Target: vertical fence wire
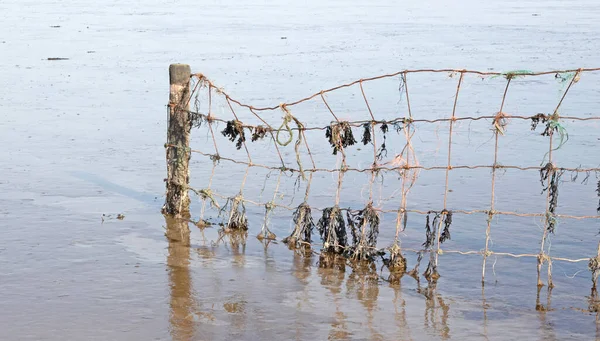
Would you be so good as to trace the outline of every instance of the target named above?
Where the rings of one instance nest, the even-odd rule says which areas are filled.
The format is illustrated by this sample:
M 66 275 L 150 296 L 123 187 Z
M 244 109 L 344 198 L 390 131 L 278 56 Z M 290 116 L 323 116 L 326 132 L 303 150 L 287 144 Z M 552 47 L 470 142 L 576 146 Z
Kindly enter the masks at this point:
M 498 112 L 497 116 L 494 120 L 494 137 L 495 141 L 494 146 L 494 159 L 491 178 L 491 189 L 490 210 L 488 214 L 486 231 L 485 248 L 483 256 L 482 275 L 482 284 L 485 280 L 486 262 L 487 258 L 489 255 L 489 249 L 491 226 L 495 210 L 495 199 L 496 175 L 498 164 L 498 153 L 499 133 L 503 133 L 503 128 L 506 124 L 503 111 L 504 106 L 509 86 L 512 78 L 508 78 L 504 93 L 502 97 L 500 109 Z

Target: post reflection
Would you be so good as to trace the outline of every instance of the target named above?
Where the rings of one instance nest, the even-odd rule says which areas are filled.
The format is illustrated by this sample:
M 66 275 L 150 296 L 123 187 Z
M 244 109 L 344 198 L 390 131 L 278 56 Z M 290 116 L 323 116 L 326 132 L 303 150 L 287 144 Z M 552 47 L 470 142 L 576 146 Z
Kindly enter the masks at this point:
M 195 303 L 193 295 L 192 282 L 189 266 L 190 262 L 190 242 L 188 222 L 170 217 L 165 217 L 166 223 L 166 236 L 169 243 L 168 250 L 167 263 L 169 275 L 170 297 L 170 315 L 169 319 L 171 336 L 173 340 L 180 341 L 194 340 L 195 326 L 194 312 L 195 310 Z

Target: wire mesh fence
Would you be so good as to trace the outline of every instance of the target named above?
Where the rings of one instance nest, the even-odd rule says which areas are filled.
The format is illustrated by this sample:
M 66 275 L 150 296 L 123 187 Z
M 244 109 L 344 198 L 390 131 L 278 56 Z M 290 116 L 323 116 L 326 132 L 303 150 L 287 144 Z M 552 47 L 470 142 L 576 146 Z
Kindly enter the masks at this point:
M 290 222 L 291 232 L 281 240 L 299 252 L 320 252 L 322 262 L 327 262 L 325 255 L 336 254 L 358 262 L 373 262 L 380 258 L 392 273 L 405 273 L 418 277 L 421 260 L 427 259 L 427 267 L 422 274 L 430 282 L 439 278 L 438 265 L 444 254 L 479 255 L 482 259 L 481 278 L 484 282 L 490 256 L 537 258 L 537 284 L 552 287 L 552 262 L 587 263 L 591 272 L 594 290 L 600 269 L 600 243 L 594 253 L 572 257 L 564 257 L 552 254 L 550 240 L 559 226 L 569 220 L 591 220 L 590 229 L 597 231 L 600 217 L 600 165 L 593 164 L 600 155 L 571 153 L 572 165 L 561 165 L 556 156 L 571 140 L 564 122 L 587 124 L 582 139 L 597 129 L 600 117 L 577 106 L 563 110 L 568 97 L 590 75 L 600 76 L 600 68 L 538 72 L 522 70 L 508 72 L 485 72 L 465 70 L 410 70 L 358 80 L 315 93 L 302 99 L 273 106 L 254 106 L 235 99 L 202 74 L 192 74 L 188 92 L 178 103 L 170 102 L 170 112 L 178 105 L 184 108 L 190 130 L 204 132 L 196 146 L 167 143 L 165 148 L 177 151 L 167 159 L 171 165 L 196 155 L 191 164 L 192 179 L 196 179 L 195 171 L 200 170 L 201 185 L 186 188 L 200 198 L 199 226 L 219 224 L 224 232 L 249 230 L 248 207 L 253 206 L 263 210 L 260 231 L 256 228 L 259 239 L 277 239 L 271 228 L 273 216 L 279 213 Z M 494 250 L 494 219 L 501 216 L 536 219 L 542 225 L 538 234 L 539 251 L 525 253 Z M 504 190 L 498 179 L 502 172 L 537 172 L 539 190 L 540 211 L 507 210 L 499 208 L 498 192 Z M 411 82 L 411 77 L 422 74 L 442 78 L 453 83 L 452 90 L 447 92 L 447 106 L 431 114 L 419 114 L 409 89 L 420 85 L 421 93 L 428 93 L 427 85 Z M 546 111 L 511 115 L 507 109 L 511 93 L 526 93 L 535 98 L 537 94 L 525 90 L 539 83 L 559 84 L 559 95 L 553 104 L 544 99 Z M 472 180 L 478 191 L 478 209 L 464 209 L 453 204 L 453 175 L 458 171 L 487 171 L 488 183 Z M 485 107 L 487 114 L 463 115 L 468 109 L 459 109 L 466 86 L 490 80 L 494 81 L 501 93 L 489 101 L 496 101 L 495 108 Z M 457 223 L 461 216 L 477 216 L 480 224 L 480 247 L 475 249 L 447 249 L 443 246 L 465 225 Z M 520 160 L 521 165 L 501 163 L 500 151 L 514 147 L 516 142 L 506 143 L 514 127 L 526 127 L 545 148 L 538 143 L 530 150 L 513 151 L 505 160 Z M 411 192 L 428 173 L 436 174 L 426 180 L 441 184 L 436 207 L 420 202 L 411 203 Z M 465 134 L 457 131 L 478 122 L 487 127 L 481 134 L 493 147 L 481 152 L 465 146 Z M 559 200 L 559 190 L 566 181 L 597 185 L 580 187 L 587 198 L 595 197 L 584 205 Z M 384 83 L 381 87 L 393 87 L 399 100 L 394 105 L 388 96 L 378 96 L 391 104 L 373 104 L 375 97 L 368 92 L 377 81 Z M 261 191 L 247 191 L 248 182 L 258 188 L 255 175 L 266 171 Z M 431 163 L 431 136 L 437 137 L 434 160 L 443 159 L 442 163 Z M 406 251 L 416 253 L 416 262 L 410 271 L 405 256 Z M 407 238 L 422 238 L 417 247 L 405 247 L 402 241 Z M 420 228 L 407 231 L 409 217 L 418 217 Z M 235 166 L 244 170 L 239 177 L 239 188 L 233 172 Z M 475 154 L 482 154 L 489 162 L 472 162 Z M 600 143 L 591 136 L 590 151 Z M 585 95 L 585 100 L 594 104 L 594 96 Z M 395 223 L 382 225 L 383 217 Z M 380 234 L 390 238 L 381 242 Z

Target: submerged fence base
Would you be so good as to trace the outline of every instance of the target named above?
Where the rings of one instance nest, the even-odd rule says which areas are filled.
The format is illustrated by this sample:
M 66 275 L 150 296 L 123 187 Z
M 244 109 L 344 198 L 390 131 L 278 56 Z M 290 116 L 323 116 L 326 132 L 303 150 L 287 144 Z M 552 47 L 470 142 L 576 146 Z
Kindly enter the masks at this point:
M 170 68 L 170 96 L 168 112 L 166 197 L 163 213 L 189 219 L 190 190 L 203 200 L 203 212 L 206 202 L 219 209 L 223 230 L 248 230 L 247 203 L 265 208 L 265 218 L 259 234 L 260 239 L 275 239 L 275 235 L 269 230 L 269 220 L 275 207 L 292 211 L 293 232 L 283 241 L 293 248 L 309 249 L 313 246 L 313 236 L 318 232 L 323 253 L 338 254 L 355 261 L 372 262 L 380 258 L 392 273 L 404 273 L 408 267 L 403 252 L 412 251 L 418 254 L 416 266 L 409 273 L 418 277 L 420 261 L 425 257 L 430 258 L 423 276 L 435 283 L 438 277 L 438 257 L 444 253 L 482 255 L 482 284 L 485 280 L 486 262 L 491 255 L 537 258 L 538 286 L 543 286 L 542 276 L 543 266 L 547 266 L 547 286 L 552 287 L 552 261 L 587 262 L 592 275 L 594 291 L 600 270 L 600 243 L 595 257 L 575 259 L 550 256 L 548 237 L 554 233 L 558 218 L 599 219 L 600 207 L 586 216 L 561 215 L 556 212 L 560 179 L 564 172 L 600 173 L 600 168 L 571 168 L 557 167 L 552 154 L 569 139 L 560 120 L 599 121 L 600 117 L 559 116 L 559 109 L 572 86 L 579 81 L 582 74 L 600 69 L 583 69 L 534 73 L 526 71 L 504 73 L 461 70 L 408 70 L 353 82 L 322 91 L 294 102 L 260 108 L 239 102 L 217 87 L 202 74 L 191 74 L 189 65 L 173 64 Z M 412 117 L 407 78 L 410 74 L 425 72 L 459 75 L 450 117 L 431 120 Z M 553 112 L 528 116 L 514 116 L 504 112 L 506 97 L 514 78 L 534 76 L 551 75 L 569 82 Z M 546 208 L 544 213 L 522 213 L 497 210 L 495 200 L 496 178 L 498 169 L 539 170 Z M 543 131 L 540 135 L 547 137 L 549 142 L 543 165 L 525 167 L 500 165 L 498 161 L 499 142 L 505 134 L 509 119 L 521 120 L 531 124 L 531 131 L 541 124 Z M 495 215 L 538 217 L 544 220 L 539 253 L 527 254 L 502 253 L 491 250 L 491 222 Z M 475 121 L 489 118 L 495 143 L 493 165 L 452 165 L 453 128 L 457 121 Z M 491 169 L 490 209 L 469 211 L 451 210 L 448 205 L 450 172 L 455 169 L 479 169 Z M 505 77 L 506 83 L 498 110 L 493 116 L 457 117 L 456 108 L 464 78 L 470 74 L 485 77 Z M 231 196 L 222 195 L 210 189 L 211 180 L 207 188 L 195 189 L 189 186 L 189 161 L 192 153 L 209 158 L 213 164 L 213 176 L 217 162 L 227 162 L 248 166 L 238 194 Z M 412 141 L 416 123 L 428 124 L 448 122 L 448 148 L 447 164 L 426 168 L 420 165 Z M 399 76 L 400 90 L 406 97 L 407 114 L 404 118 L 376 119 L 362 83 Z M 481 213 L 487 216 L 483 249 L 474 251 L 442 250 L 442 244 L 451 238 L 453 215 Z M 408 195 L 422 170 L 441 170 L 445 172 L 443 205 L 437 210 L 407 210 Z M 337 90 L 354 86 L 359 87 L 369 119 L 358 121 L 343 121 L 336 115 L 324 95 Z M 266 203 L 244 198 L 243 191 L 251 166 L 279 172 L 273 198 Z M 350 172 L 370 174 L 369 197 L 360 209 L 340 208 L 340 193 L 345 174 Z M 374 203 L 373 186 L 377 174 L 392 172 L 403 181 L 398 191 L 401 198 L 396 210 L 384 210 Z M 310 184 L 314 174 L 320 172 L 337 173 L 337 188 L 334 202 L 328 207 L 311 207 L 309 203 Z M 290 207 L 278 202 L 278 191 L 283 174 L 294 174 L 307 184 L 304 200 L 298 207 Z M 317 167 L 307 140 L 306 131 L 324 131 L 322 143 L 328 144 L 342 166 L 326 169 Z M 400 232 L 405 230 L 408 213 L 425 215 L 425 241 L 419 250 L 401 249 Z M 331 125 L 310 127 L 292 114 L 291 107 L 313 100 L 321 102 L 324 112 L 331 114 Z M 261 165 L 252 161 L 248 144 L 265 139 L 275 147 L 273 158 L 282 161 L 280 166 Z M 357 129 L 363 145 L 373 145 L 373 162 L 366 168 L 348 164 L 347 151 L 359 143 L 354 136 Z M 396 235 L 390 247 L 380 248 L 377 244 L 380 218 L 383 213 L 396 213 Z M 226 125 L 220 133 L 238 149 L 245 151 L 248 160 L 238 160 L 220 155 L 213 125 L 219 123 Z M 190 149 L 190 129 L 206 127 L 214 145 L 214 153 Z M 387 161 L 386 139 L 393 130 L 406 140 L 401 153 Z M 218 118 L 212 111 L 212 96 L 221 96 L 231 112 L 231 119 Z M 190 102 L 203 89 L 207 89 L 208 108 L 203 114 L 198 108 L 190 111 Z M 234 105 L 247 111 L 263 123 L 258 126 L 242 122 L 234 109 Z M 271 125 L 259 113 L 278 111 L 284 116 L 278 129 Z M 281 154 L 285 150 L 296 156 L 296 164 L 285 163 Z M 311 166 L 304 167 L 300 159 L 311 160 Z M 321 212 L 320 219 L 313 216 L 315 211 Z M 597 191 L 600 198 L 600 180 Z

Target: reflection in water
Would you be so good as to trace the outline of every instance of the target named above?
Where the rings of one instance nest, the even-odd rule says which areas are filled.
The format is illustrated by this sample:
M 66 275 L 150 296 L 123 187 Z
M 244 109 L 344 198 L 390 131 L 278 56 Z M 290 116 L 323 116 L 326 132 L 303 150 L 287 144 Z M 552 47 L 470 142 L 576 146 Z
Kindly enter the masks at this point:
M 219 232 L 219 236 L 216 242 L 216 245 L 223 244 L 226 248 L 230 248 L 229 250 L 233 257 L 233 264 L 239 268 L 243 268 L 246 264 L 245 254 L 246 250 L 246 245 L 248 234 L 248 230 L 238 230 L 226 229 L 228 230 L 220 229 Z M 229 243 L 222 243 L 227 239 Z
M 292 249 L 293 253 L 292 267 L 291 271 L 294 277 L 302 284 L 302 289 L 301 293 L 297 298 L 297 308 L 294 317 L 294 340 L 303 340 L 304 331 L 306 325 L 301 316 L 302 306 L 305 305 L 310 307 L 310 291 L 309 286 L 311 274 L 313 257 L 311 252 L 307 253 L 297 249 Z
M 350 262 L 352 270 L 346 283 L 347 291 L 350 295 L 355 293 L 356 297 L 366 310 L 367 316 L 367 323 L 371 336 L 370 340 L 384 340 L 383 335 L 377 332 L 375 327 L 373 325 L 374 314 L 377 307 L 377 302 L 379 294 L 379 276 L 375 264 L 371 262 Z
M 548 323 L 547 318 L 547 312 L 552 311 L 551 304 L 551 299 L 552 287 L 548 287 L 547 292 L 546 301 L 546 305 L 542 305 L 540 298 L 540 293 L 543 288 L 539 285 L 537 289 L 536 300 L 536 305 L 535 309 L 538 311 L 538 315 L 540 323 L 540 329 L 542 332 L 543 337 L 542 340 L 557 340 L 554 330 L 550 323 Z
M 489 306 L 486 301 L 485 291 L 485 287 L 482 281 L 482 288 L 481 292 L 482 300 L 483 322 L 483 335 L 486 340 L 488 340 L 488 324 L 487 311 L 489 307 Z
M 189 268 L 190 260 L 190 250 L 189 229 L 187 221 L 166 217 L 166 223 L 167 227 L 166 234 L 169 241 L 167 264 L 169 269 L 170 299 L 170 318 L 169 318 L 172 340 L 193 340 L 194 332 L 195 323 L 194 318 L 195 304 L 192 289 L 192 282 Z
M 420 281 L 418 277 L 413 277 L 417 279 L 417 291 L 425 297 L 425 301 L 424 324 L 425 328 L 430 329 L 437 333 L 444 339 L 450 339 L 450 329 L 448 325 L 449 310 L 450 308 L 444 301 L 441 295 L 436 292 L 437 284 L 437 276 L 431 276 L 428 282 L 428 287 L 421 287 Z M 441 309 L 441 316 L 438 320 L 438 313 Z
M 489 323 L 490 333 L 494 333 L 493 314 L 498 313 L 489 303 L 482 288 L 480 301 L 473 310 L 466 311 L 453 303 L 454 333 L 449 329 L 450 306 L 437 290 L 437 279 L 433 276 L 426 283 L 421 276 L 415 276 L 418 296 L 403 296 L 402 285 L 413 285 L 412 277 L 377 269 L 375 264 L 350 262 L 341 255 L 320 254 L 316 263 L 314 254 L 301 249 L 290 253 L 290 271 L 282 271 L 275 266 L 274 253 L 279 244 L 263 239 L 263 257 L 246 254 L 247 232 L 220 233 L 217 242 L 194 248 L 194 258 L 203 269 L 201 278 L 195 278 L 202 283 L 202 296 L 195 296 L 190 268 L 190 241 L 187 222 L 166 218 L 169 243 L 168 264 L 170 288 L 170 331 L 173 340 L 196 340 L 199 336 L 209 339 L 233 339 L 262 338 L 285 335 L 286 339 L 304 340 L 314 338 L 312 334 L 333 340 L 348 340 L 357 339 L 380 340 L 389 339 L 410 340 L 422 338 L 424 332 L 430 337 L 446 340 L 461 334 L 461 314 L 476 313 L 477 319 L 482 319 L 479 337 L 487 340 Z M 543 303 L 538 292 L 536 308 L 540 325 L 538 336 L 546 341 L 558 339 L 547 316 L 551 310 L 551 290 Z M 264 262 L 264 274 L 259 270 L 257 282 L 254 273 L 257 258 Z M 597 293 L 593 292 L 590 298 L 590 310 L 597 306 Z M 284 273 L 292 275 L 297 286 L 286 281 Z M 225 255 L 225 263 L 219 255 L 222 251 Z M 224 278 L 223 274 L 229 274 L 229 282 Z M 287 263 L 278 259 L 278 265 Z M 282 306 L 280 297 L 286 297 Z
M 339 294 L 341 293 L 343 282 L 345 278 L 346 260 L 344 257 L 334 254 L 328 254 L 325 253 L 321 254 L 318 262 L 319 266 L 317 272 L 321 279 L 321 285 L 329 290 L 332 295 L 335 308 L 334 318 L 331 327 L 328 338 L 330 340 L 351 340 L 352 334 L 349 330 L 346 320 L 347 318 L 346 314 L 342 311 L 340 304 L 340 299 Z
M 594 279 L 594 284 L 591 290 L 591 294 L 588 298 L 588 311 L 596 313 L 595 317 L 596 323 L 596 340 L 600 340 L 600 299 L 599 299 L 597 290 L 596 286 L 596 282 Z M 600 250 L 600 245 L 599 248 Z
M 394 305 L 394 318 L 398 327 L 398 332 L 397 339 L 409 340 L 413 340 L 412 335 L 411 337 L 410 327 L 407 320 L 406 301 L 402 297 L 400 281 L 401 275 L 396 275 L 398 276 L 394 276 L 393 281 L 390 281 L 390 288 L 392 288 L 394 292 L 394 297 L 393 301 Z

